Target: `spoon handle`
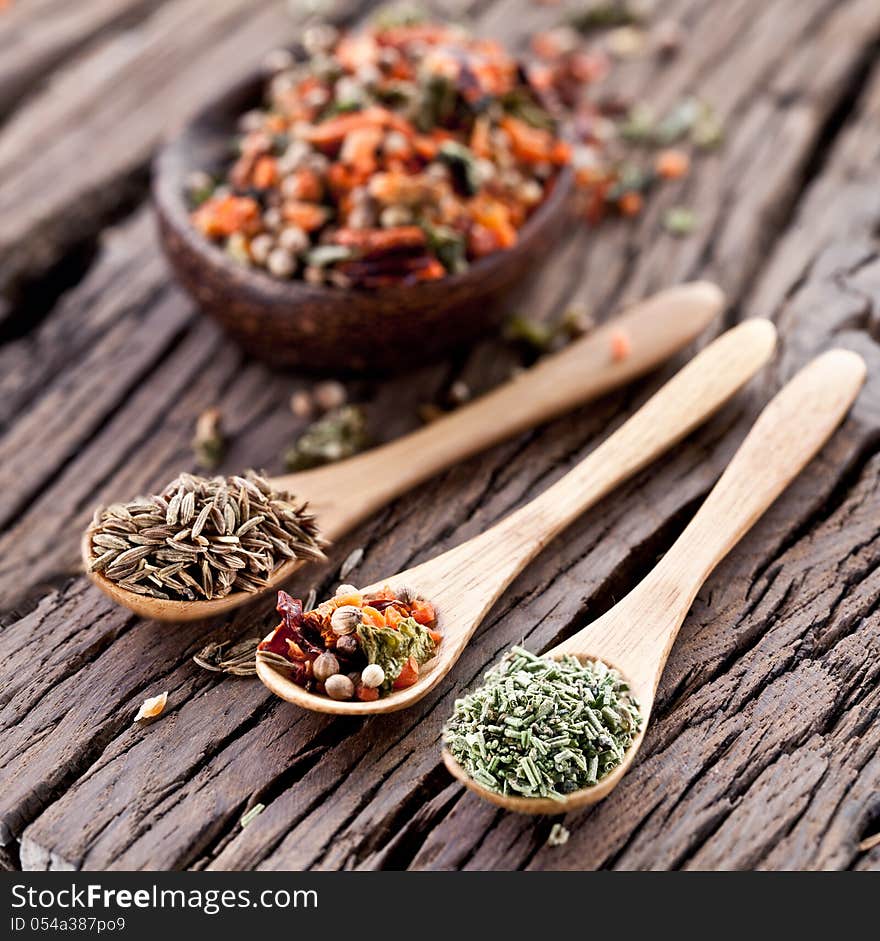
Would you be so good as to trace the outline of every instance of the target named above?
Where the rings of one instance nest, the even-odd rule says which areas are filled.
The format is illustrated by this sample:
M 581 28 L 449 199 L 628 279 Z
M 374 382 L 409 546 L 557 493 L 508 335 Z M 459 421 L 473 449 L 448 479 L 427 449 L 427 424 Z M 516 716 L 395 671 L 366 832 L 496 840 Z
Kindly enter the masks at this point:
M 866 374 L 865 362 L 854 352 L 838 349 L 823 353 L 798 372 L 765 407 L 723 474 L 693 519 L 654 571 L 651 577 L 678 585 L 684 596 L 681 603 L 687 609 L 710 573 L 819 451 L 846 415 L 862 387 Z
M 687 364 L 617 430 L 567 474 L 540 495 L 485 532 L 400 576 L 404 584 L 415 583 L 429 596 L 452 595 L 443 599 L 444 633 L 457 635 L 456 642 L 463 646 L 482 616 L 523 568 L 572 521 L 619 485 L 673 446 L 720 408 L 772 357 L 777 333 L 771 321 L 755 319 L 747 321 L 718 337 Z
M 867 375 L 863 359 L 853 352 L 835 349 L 814 359 L 781 389 L 763 411 L 702 506 L 668 552 L 643 581 L 607 613 L 551 651 L 596 657 L 619 668 L 627 677 L 644 706 L 648 709 L 670 650 L 692 602 L 711 572 L 817 453 L 849 411 Z
M 771 321 L 753 318 L 721 335 L 688 363 L 631 417 L 572 470 L 542 494 L 490 530 L 514 560 L 517 548 L 533 555 L 587 509 L 625 480 L 644 468 L 703 423 L 734 395 L 770 358 L 775 347 L 776 331 Z
M 440 471 L 514 435 L 549 420 L 628 382 L 658 366 L 693 341 L 718 314 L 724 303 L 721 291 L 709 282 L 694 282 L 669 288 L 633 306 L 608 323 L 504 385 L 426 427 L 355 458 L 324 468 L 278 478 L 273 482 L 309 500 L 321 520 L 322 532 L 332 539 L 351 528 L 384 505 Z M 618 359 L 613 356 L 613 335 L 619 332 L 629 342 L 630 354 Z

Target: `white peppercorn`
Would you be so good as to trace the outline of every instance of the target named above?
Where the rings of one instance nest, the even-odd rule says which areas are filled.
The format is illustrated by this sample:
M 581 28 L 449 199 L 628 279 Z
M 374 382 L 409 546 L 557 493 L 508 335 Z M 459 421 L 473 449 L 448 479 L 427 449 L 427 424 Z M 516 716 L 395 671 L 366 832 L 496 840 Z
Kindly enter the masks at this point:
M 343 583 L 338 586 L 335 593 L 335 597 L 340 597 L 359 593 L 359 589 L 351 584 Z
M 338 673 L 329 677 L 325 683 L 325 691 L 328 696 L 335 700 L 347 700 L 353 697 L 355 690 L 354 684 L 348 676 Z
M 283 248 L 278 247 L 269 254 L 266 265 L 270 273 L 275 276 L 281 278 L 289 278 L 293 273 L 295 269 L 295 262 L 291 253 Z
M 287 226 L 280 233 L 278 237 L 278 243 L 281 248 L 293 255 L 298 255 L 307 249 L 310 243 L 308 234 L 298 226 Z
M 346 403 L 347 399 L 347 393 L 344 385 L 338 381 L 332 380 L 328 380 L 316 384 L 313 390 L 313 397 L 315 402 L 319 409 L 326 412 L 340 407 Z
M 385 679 L 385 670 L 378 664 L 373 663 L 365 667 L 361 675 L 361 681 L 364 686 L 371 688 L 375 688 L 381 686 Z
M 263 213 L 263 222 L 266 228 L 272 231 L 277 231 L 281 226 L 283 222 L 283 218 L 280 210 L 275 207 L 270 207 Z
M 263 69 L 268 73 L 273 73 L 288 69 L 295 65 L 295 58 L 293 54 L 289 49 L 279 48 L 269 52 L 264 56 L 262 64 Z
M 344 635 L 353 633 L 361 623 L 362 615 L 360 608 L 350 605 L 344 605 L 335 610 L 331 618 L 331 629 L 338 635 Z
M 250 247 L 250 254 L 253 261 L 257 264 L 263 266 L 267 263 L 269 256 L 276 245 L 271 235 L 264 233 L 256 236 L 251 240 Z
M 309 418 L 313 413 L 313 403 L 311 395 L 306 391 L 300 390 L 292 394 L 290 402 L 290 407 L 292 412 L 296 417 L 303 418 Z
M 321 654 L 315 659 L 312 666 L 314 678 L 321 682 L 325 682 L 331 677 L 339 673 L 340 669 L 339 661 L 335 655 L 329 651 Z
M 413 216 L 412 212 L 408 207 L 401 205 L 392 205 L 383 209 L 379 217 L 380 225 L 385 228 L 391 228 L 410 224 L 413 220 Z

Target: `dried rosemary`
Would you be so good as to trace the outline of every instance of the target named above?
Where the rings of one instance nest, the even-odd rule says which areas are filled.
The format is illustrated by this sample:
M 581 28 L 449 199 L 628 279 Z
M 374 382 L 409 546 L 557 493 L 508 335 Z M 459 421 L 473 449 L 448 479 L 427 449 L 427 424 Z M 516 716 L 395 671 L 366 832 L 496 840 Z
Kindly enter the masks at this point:
M 458 699 L 443 734 L 446 747 L 469 775 L 485 787 L 506 795 L 556 799 L 597 782 L 620 764 L 642 723 L 637 704 L 628 694 L 628 688 L 621 676 L 600 662 L 582 664 L 573 656 L 557 660 L 539 657 L 519 647 L 512 648 L 497 667 L 486 673 L 483 685 L 463 699 Z
M 204 478 L 185 473 L 169 483 L 160 494 L 98 509 L 87 532 L 91 551 L 89 571 L 98 572 L 131 592 L 168 600 L 190 600 L 220 598 L 234 590 L 252 592 L 267 586 L 267 579 L 278 566 L 289 559 L 315 560 L 324 558 L 315 520 L 288 493 L 274 490 L 267 480 L 251 471 L 242 476 Z
M 366 420 L 363 410 L 354 405 L 344 405 L 331 411 L 309 426 L 285 454 L 285 462 L 288 469 L 294 471 L 305 470 L 351 457 L 366 447 L 369 442 Z

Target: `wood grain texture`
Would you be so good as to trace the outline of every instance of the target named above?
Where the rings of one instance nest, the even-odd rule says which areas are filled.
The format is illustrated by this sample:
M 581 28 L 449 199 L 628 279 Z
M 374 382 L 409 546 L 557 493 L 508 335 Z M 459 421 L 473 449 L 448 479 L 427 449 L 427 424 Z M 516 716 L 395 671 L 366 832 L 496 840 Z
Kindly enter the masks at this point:
M 96 186 L 107 193 L 147 160 L 173 100 L 188 107 L 206 93 L 235 36 L 242 62 L 278 26 L 266 3 L 243 24 L 239 4 L 213 4 L 201 30 L 172 29 L 200 5 L 186 0 L 162 7 L 131 37 L 101 36 L 29 96 L 0 129 L 3 281 L 34 280 L 84 234 L 97 242 L 97 256 L 86 274 L 36 320 L 8 294 L 5 321 L 16 326 L 0 349 L 0 515 L 3 687 L 0 691 L 0 832 L 11 865 L 93 868 L 879 868 L 878 850 L 857 850 L 880 822 L 880 662 L 878 646 L 880 443 L 880 266 L 876 236 L 880 220 L 880 74 L 875 58 L 880 12 L 874 0 L 705 3 L 675 0 L 663 7 L 688 28 L 689 43 L 662 72 L 652 58 L 625 63 L 618 87 L 667 105 L 694 88 L 716 103 L 728 127 L 725 147 L 698 163 L 689 179 L 663 189 L 638 221 L 575 234 L 512 306 L 543 316 L 585 301 L 597 318 L 672 281 L 699 276 L 717 279 L 733 301 L 729 318 L 772 316 L 783 336 L 780 357 L 747 396 L 572 528 L 520 576 L 490 614 L 451 676 L 413 710 L 385 719 L 342 721 L 299 713 L 253 682 L 204 675 L 188 660 L 208 636 L 264 634 L 274 621 L 267 602 L 224 623 L 171 630 L 130 618 L 74 577 L 78 534 L 94 502 L 148 490 L 193 463 L 187 445 L 199 409 L 219 404 L 233 439 L 223 470 L 253 465 L 280 471 L 280 453 L 300 426 L 286 405 L 299 380 L 247 361 L 168 284 L 146 211 L 103 229 L 105 207 L 87 198 Z M 551 822 L 506 816 L 453 785 L 439 761 L 438 733 L 454 699 L 512 641 L 547 650 L 613 605 L 668 548 L 736 448 L 760 405 L 811 356 L 838 344 L 858 351 L 869 364 L 869 382 L 841 432 L 708 580 L 672 651 L 639 762 L 603 805 L 566 820 L 572 839 L 562 848 L 543 845 Z M 417 563 L 474 535 L 557 480 L 657 387 L 659 376 L 463 463 L 377 515 L 336 547 L 336 563 L 357 545 L 367 552 L 350 579 L 361 584 Z M 383 440 L 416 426 L 415 405 L 441 395 L 459 376 L 479 392 L 506 376 L 512 359 L 490 342 L 470 354 L 403 378 L 350 385 Z M 480 5 L 480 28 L 517 40 L 556 18 L 553 8 L 500 0 Z M 129 60 L 141 117 L 126 116 L 117 133 L 95 75 Z M 688 240 L 662 234 L 661 213 L 676 203 L 695 207 L 701 224 Z M 168 689 L 168 714 L 143 729 L 130 725 L 141 699 Z M 126 60 L 126 44 L 174 32 L 167 61 L 147 52 Z M 328 565 L 294 587 L 328 589 L 337 574 Z M 237 820 L 256 801 L 267 809 L 243 831 Z M 115 145 L 89 161 L 98 132 Z M 66 115 L 77 115 L 77 129 L 57 134 Z M 51 251 L 43 251 L 44 220 L 50 220 Z

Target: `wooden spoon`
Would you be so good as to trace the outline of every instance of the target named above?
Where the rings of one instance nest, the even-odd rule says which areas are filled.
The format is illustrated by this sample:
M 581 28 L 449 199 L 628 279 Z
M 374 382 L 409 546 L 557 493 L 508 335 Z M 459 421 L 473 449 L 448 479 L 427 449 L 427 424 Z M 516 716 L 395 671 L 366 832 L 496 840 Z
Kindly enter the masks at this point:
M 364 591 L 389 586 L 400 589 L 404 585 L 431 601 L 436 609 L 443 638 L 436 658 L 428 664 L 414 685 L 371 702 L 336 701 L 304 690 L 258 657 L 257 672 L 263 682 L 281 698 L 316 711 L 344 714 L 388 713 L 411 705 L 430 691 L 450 670 L 490 608 L 520 571 L 564 528 L 618 485 L 657 458 L 702 423 L 742 387 L 772 355 L 777 331 L 768 320 L 750 320 L 722 335 L 695 357 L 614 433 L 551 488 L 484 533 L 415 568 L 381 580 Z
M 659 680 L 674 641 L 697 593 L 711 572 L 822 447 L 848 412 L 867 375 L 864 361 L 852 351 L 834 350 L 821 355 L 799 372 L 767 405 L 702 507 L 666 555 L 640 584 L 603 616 L 548 652 L 547 656 L 573 655 L 582 661 L 599 660 L 617 669 L 626 679 L 640 706 L 643 722 L 639 735 L 629 749 L 621 765 L 594 786 L 574 792 L 561 800 L 501 796 L 472 780 L 447 750 L 443 754 L 445 765 L 455 777 L 486 800 L 509 810 L 532 814 L 561 814 L 601 800 L 615 787 L 631 765 L 642 742 Z
M 542 423 L 624 384 L 658 366 L 693 341 L 722 310 L 724 299 L 720 289 L 708 282 L 695 282 L 669 288 L 625 311 L 622 315 L 471 404 L 415 432 L 349 460 L 309 471 L 273 478 L 273 485 L 307 501 L 316 516 L 323 536 L 331 542 L 351 530 L 372 513 L 431 476 L 507 438 Z M 219 616 L 254 600 L 255 593 L 236 592 L 212 601 L 167 601 L 129 592 L 99 573 L 88 573 L 93 582 L 113 600 L 145 618 L 181 622 Z M 278 589 L 302 563 L 293 561 L 276 568 L 266 592 Z M 612 355 L 612 335 L 621 330 L 630 342 L 631 354 L 617 361 Z M 85 534 L 80 548 L 87 573 L 90 557 L 89 540 Z

